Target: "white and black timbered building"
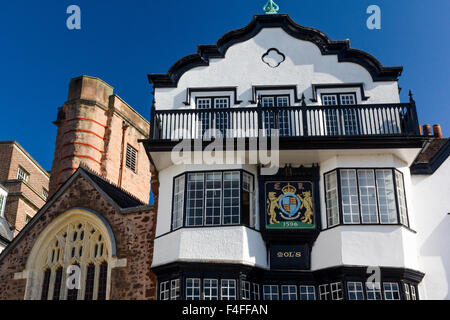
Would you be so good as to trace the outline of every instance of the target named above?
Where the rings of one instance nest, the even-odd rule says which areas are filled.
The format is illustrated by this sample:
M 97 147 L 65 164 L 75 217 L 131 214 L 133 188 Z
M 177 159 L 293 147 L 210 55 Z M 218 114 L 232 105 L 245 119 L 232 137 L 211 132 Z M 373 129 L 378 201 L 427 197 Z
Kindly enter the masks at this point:
M 448 140 L 422 134 L 412 94 L 406 103 L 400 101 L 398 80 L 403 67 L 385 67 L 372 55 L 350 47 L 349 41 L 334 41 L 318 30 L 298 25 L 286 14 L 257 15 L 243 28 L 226 33 L 213 45 L 199 45 L 196 53 L 182 58 L 173 65 L 167 74 L 149 74 L 149 80 L 154 88 L 150 138 L 143 143 L 159 180 L 157 223 L 152 270 L 158 277 L 158 299 L 207 300 L 223 299 L 264 300 L 387 300 L 448 299 L 450 261 L 446 248 L 449 238 L 449 188 L 447 179 L 450 172 Z M 259 157 L 257 163 L 250 161 L 256 145 L 250 141 L 266 138 L 269 147 L 279 151 L 279 169 L 273 174 L 261 174 L 266 163 Z M 207 152 L 214 141 L 225 147 L 232 146 L 234 161 L 210 164 L 196 160 L 198 146 Z M 189 161 L 173 162 L 173 153 L 181 143 L 194 149 L 184 154 Z

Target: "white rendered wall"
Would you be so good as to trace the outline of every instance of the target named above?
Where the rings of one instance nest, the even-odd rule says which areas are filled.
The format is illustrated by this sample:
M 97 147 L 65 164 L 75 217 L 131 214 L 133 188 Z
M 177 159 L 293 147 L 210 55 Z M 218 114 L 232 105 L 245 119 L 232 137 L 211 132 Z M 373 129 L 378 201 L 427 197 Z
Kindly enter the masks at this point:
M 419 288 L 419 291 L 421 299 L 450 300 L 450 251 L 449 247 L 450 243 L 450 205 L 450 159 L 447 159 L 435 173 L 431 175 L 412 175 L 412 197 L 414 208 L 416 213 L 415 217 L 417 234 L 417 252 L 419 256 L 420 271 L 424 272 L 425 276 Z
M 181 77 L 177 88 L 155 88 L 156 108 L 159 110 L 188 108 L 182 103 L 186 100 L 186 88 L 238 86 L 238 99 L 244 101 L 237 107 L 244 107 L 250 104 L 248 100 L 252 100 L 252 86 L 263 85 L 297 85 L 299 97 L 304 93 L 309 106 L 312 96 L 311 84 L 364 83 L 365 94 L 371 98 L 366 101 L 361 101 L 359 89 L 355 89 L 358 94 L 358 103 L 399 103 L 398 85 L 396 81 L 373 82 L 372 77 L 366 69 L 356 63 L 343 62 L 339 63 L 336 55 L 322 55 L 319 49 L 314 43 L 297 39 L 287 34 L 280 28 L 264 28 L 253 38 L 229 47 L 224 59 L 211 59 L 208 67 L 197 67 L 188 71 Z M 277 68 L 271 68 L 260 59 L 271 48 L 277 48 L 286 56 L 286 60 Z M 190 107 L 194 108 L 193 102 Z

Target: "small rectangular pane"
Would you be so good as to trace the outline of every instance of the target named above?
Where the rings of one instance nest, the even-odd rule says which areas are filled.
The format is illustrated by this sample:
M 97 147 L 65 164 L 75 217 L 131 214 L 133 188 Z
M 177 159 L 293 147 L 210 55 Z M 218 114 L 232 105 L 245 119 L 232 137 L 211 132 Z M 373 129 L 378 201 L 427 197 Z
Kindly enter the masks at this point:
M 300 286 L 300 290 L 299 299 L 302 300 L 316 300 L 315 290 L 315 286 L 302 285 Z
M 360 207 L 362 215 L 362 223 L 378 223 L 378 214 L 376 193 L 375 178 L 373 170 L 358 170 L 358 178 L 360 198 Z
M 378 197 L 378 203 L 380 214 L 380 219 L 381 223 L 386 224 L 397 224 L 397 212 L 396 208 L 394 188 L 392 170 L 376 170 L 376 177 Z
M 221 300 L 236 300 L 236 280 L 230 280 L 224 279 L 226 280 L 221 280 Z
M 383 288 L 385 300 L 400 300 L 400 295 L 398 283 L 393 283 L 387 282 L 389 283 L 383 283 Z
M 264 285 L 263 288 L 263 300 L 279 300 L 279 298 L 278 285 Z
M 399 206 L 400 214 L 400 223 L 404 225 L 409 227 L 407 211 L 407 207 L 405 193 L 403 178 L 403 176 L 400 172 L 396 171 L 395 172 L 396 184 L 397 190 L 397 194 Z
M 183 175 L 175 179 L 174 184 L 173 208 L 173 219 L 172 224 L 173 230 L 180 228 L 183 226 L 183 218 L 184 202 L 185 180 L 185 175 Z
M 364 300 L 363 287 L 362 282 L 348 282 L 347 285 L 348 296 L 349 300 Z
M 216 173 L 207 173 L 206 176 L 205 201 L 205 225 L 220 225 L 221 218 L 222 186 L 222 173 L 218 172 Z
M 203 284 L 203 299 L 206 300 L 218 300 L 218 280 L 216 279 L 204 279 Z
M 240 172 L 224 172 L 223 177 L 223 224 L 226 225 L 240 224 Z
M 171 290 L 170 299 L 173 300 L 179 300 L 180 298 L 180 279 L 175 279 L 171 281 Z
M 200 279 L 188 278 L 186 280 L 186 300 L 200 300 Z
M 328 228 L 339 224 L 339 216 L 338 199 L 337 176 L 336 170 L 335 172 L 330 173 L 325 176 L 326 200 L 326 206 L 327 216 Z
M 242 300 L 251 300 L 251 283 L 247 281 L 242 281 L 241 284 L 241 291 Z
M 368 282 L 366 284 L 366 292 L 367 300 L 380 300 L 382 299 L 380 283 L 376 283 Z
M 341 199 L 343 215 L 343 219 L 345 224 L 360 224 L 360 218 L 359 203 L 357 185 L 356 170 L 340 170 L 341 186 Z
M 204 176 L 203 172 L 198 174 L 188 174 L 187 193 L 187 202 L 186 215 L 187 217 L 186 222 L 187 226 L 203 226 L 204 197 Z
M 297 287 L 294 285 L 283 285 L 282 284 L 281 289 L 282 300 L 297 300 Z

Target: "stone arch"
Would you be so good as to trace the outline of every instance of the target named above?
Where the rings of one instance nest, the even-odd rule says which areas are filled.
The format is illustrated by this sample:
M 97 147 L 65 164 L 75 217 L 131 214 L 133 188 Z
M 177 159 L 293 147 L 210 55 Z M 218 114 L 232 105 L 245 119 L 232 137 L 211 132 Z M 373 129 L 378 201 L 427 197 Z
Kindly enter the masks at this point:
M 116 247 L 115 238 L 111 228 L 105 219 L 95 211 L 85 208 L 74 208 L 65 212 L 56 218 L 41 232 L 32 249 L 26 264 L 27 282 L 25 294 L 25 300 L 49 299 L 64 300 L 71 294 L 80 300 L 87 299 L 109 299 L 111 288 L 111 270 L 116 259 Z M 75 265 L 79 266 L 79 271 L 76 275 L 80 285 L 78 290 L 69 293 L 70 289 L 66 285 L 68 277 L 67 268 Z

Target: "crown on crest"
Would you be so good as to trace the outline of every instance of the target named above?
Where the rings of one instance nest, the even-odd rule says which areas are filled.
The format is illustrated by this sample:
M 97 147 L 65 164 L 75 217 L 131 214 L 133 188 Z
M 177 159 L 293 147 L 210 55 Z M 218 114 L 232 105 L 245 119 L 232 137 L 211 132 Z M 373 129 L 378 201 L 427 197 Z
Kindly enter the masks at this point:
M 292 187 L 289 183 L 288 185 L 282 188 L 282 192 L 285 193 L 289 193 L 296 194 L 294 193 L 298 190 L 293 186 Z

